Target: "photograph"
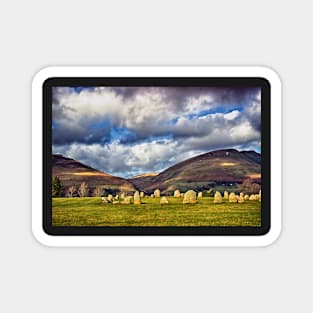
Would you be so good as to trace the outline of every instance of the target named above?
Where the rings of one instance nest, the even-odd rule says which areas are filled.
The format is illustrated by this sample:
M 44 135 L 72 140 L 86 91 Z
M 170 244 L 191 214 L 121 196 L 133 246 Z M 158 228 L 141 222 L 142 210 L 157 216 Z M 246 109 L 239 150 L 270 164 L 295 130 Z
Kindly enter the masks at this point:
M 55 86 L 51 88 L 52 104 L 51 138 L 52 142 L 51 169 L 52 226 L 99 227 L 186 227 L 192 226 L 221 227 L 261 227 L 262 188 L 261 169 L 261 88 L 251 86 L 91 86 Z

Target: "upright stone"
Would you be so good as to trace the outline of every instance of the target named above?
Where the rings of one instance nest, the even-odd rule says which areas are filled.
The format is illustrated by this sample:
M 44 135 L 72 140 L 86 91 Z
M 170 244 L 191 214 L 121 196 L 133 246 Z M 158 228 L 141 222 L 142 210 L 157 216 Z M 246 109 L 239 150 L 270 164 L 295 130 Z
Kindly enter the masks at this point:
M 233 203 L 237 203 L 237 198 L 234 192 L 231 192 L 229 196 L 229 202 Z
M 134 204 L 141 204 L 141 199 L 138 191 L 137 190 L 134 194 Z
M 238 203 L 244 203 L 245 201 L 243 196 L 241 194 L 238 199 Z
M 174 191 L 174 196 L 175 198 L 179 198 L 181 194 L 179 190 L 178 189 Z
M 198 199 L 201 199 L 203 197 L 203 193 L 201 192 L 199 192 L 197 196 Z
M 111 194 L 109 194 L 107 198 L 108 202 L 113 202 L 113 195 Z
M 261 197 L 262 199 L 261 194 L 261 189 L 259 192 L 259 200 L 261 203 Z
M 212 202 L 217 203 L 222 203 L 222 197 L 220 192 L 218 191 L 216 191 L 214 197 L 214 201 Z
M 145 196 L 144 192 L 140 192 L 140 198 L 144 198 Z
M 249 200 L 249 195 L 246 194 L 244 197 L 245 202 L 246 201 Z
M 229 195 L 228 191 L 224 191 L 224 199 L 227 200 L 229 199 Z
M 183 202 L 183 204 L 192 204 L 197 203 L 196 192 L 192 190 L 188 190 L 184 195 Z
M 160 204 L 168 204 L 169 203 L 167 197 L 163 196 L 160 201 Z
M 156 197 L 160 197 L 160 190 L 158 189 L 157 188 L 154 192 L 154 196 Z

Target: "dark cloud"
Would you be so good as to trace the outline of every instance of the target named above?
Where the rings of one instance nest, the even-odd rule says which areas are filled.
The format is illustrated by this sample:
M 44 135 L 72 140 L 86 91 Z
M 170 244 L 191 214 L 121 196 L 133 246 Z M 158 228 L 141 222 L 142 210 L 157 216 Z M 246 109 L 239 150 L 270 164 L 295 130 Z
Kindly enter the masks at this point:
M 184 159 L 213 149 L 237 147 L 239 149 L 260 149 L 261 104 L 260 90 L 256 88 L 163 87 L 103 87 L 76 91 L 72 88 L 60 87 L 53 90 L 53 151 L 75 158 L 89 165 L 120 176 L 131 176 L 142 172 L 159 171 Z

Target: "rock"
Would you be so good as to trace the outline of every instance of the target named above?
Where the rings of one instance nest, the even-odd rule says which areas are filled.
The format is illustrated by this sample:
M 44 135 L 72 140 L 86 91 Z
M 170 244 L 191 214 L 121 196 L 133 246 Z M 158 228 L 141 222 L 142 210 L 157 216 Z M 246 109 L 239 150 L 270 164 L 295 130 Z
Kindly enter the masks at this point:
M 188 190 L 184 195 L 183 202 L 183 204 L 192 204 L 197 203 L 196 192 L 192 190 Z
M 245 195 L 244 198 L 245 201 L 249 200 L 249 195 Z
M 234 192 L 231 192 L 229 196 L 229 202 L 233 203 L 237 203 L 237 198 Z
M 137 190 L 134 194 L 134 204 L 141 204 L 141 199 L 138 191 Z
M 224 191 L 224 199 L 227 200 L 229 199 L 229 195 L 228 191 Z
M 113 198 L 116 200 L 120 199 L 119 198 L 118 194 Z
M 154 194 L 151 194 L 150 197 L 153 198 L 154 198 Z
M 243 196 L 241 194 L 238 198 L 238 203 L 244 203 L 245 201 Z
M 252 194 L 251 196 L 250 194 L 249 200 L 251 201 L 255 201 L 256 199 L 254 194 Z
M 261 189 L 259 192 L 259 201 L 261 202 L 262 197 L 261 196 Z
M 174 191 L 174 196 L 175 198 L 179 198 L 181 195 L 180 191 L 178 189 Z
M 242 192 L 241 191 L 239 196 L 241 197 L 244 197 L 244 193 Z
M 154 196 L 156 197 L 160 197 L 160 190 L 158 189 L 157 188 L 154 192 Z
M 222 203 L 222 197 L 220 192 L 218 191 L 216 191 L 214 197 L 214 201 L 212 202 L 217 203 Z
M 180 193 L 180 197 L 184 197 L 184 193 Z
M 120 198 L 123 199 L 125 198 L 125 193 L 123 193 L 125 192 L 121 193 Z
M 119 203 L 123 204 L 131 204 L 133 197 L 129 196 L 128 196 L 124 198 L 122 202 Z
M 203 197 L 203 193 L 201 192 L 199 192 L 197 196 L 198 199 L 201 199 Z
M 160 201 L 160 204 L 168 204 L 169 203 L 167 197 L 163 196 Z
M 140 198 L 144 198 L 145 196 L 144 192 L 140 192 Z
M 112 202 L 113 200 L 113 195 L 109 194 L 107 198 L 108 202 Z
M 106 197 L 102 197 L 101 200 L 102 198 L 102 202 L 106 204 L 109 203 Z
M 114 204 L 112 205 L 119 204 L 119 201 L 118 200 L 114 200 L 112 203 Z

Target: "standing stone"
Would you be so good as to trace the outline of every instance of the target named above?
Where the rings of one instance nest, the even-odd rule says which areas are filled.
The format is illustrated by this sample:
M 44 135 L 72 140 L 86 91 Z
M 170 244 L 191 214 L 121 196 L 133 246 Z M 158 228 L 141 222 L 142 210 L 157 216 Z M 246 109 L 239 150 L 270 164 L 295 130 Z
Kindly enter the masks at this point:
M 237 198 L 234 192 L 231 192 L 229 196 L 229 202 L 233 203 L 237 203 Z
M 151 194 L 150 197 L 153 198 L 154 198 L 154 194 Z
M 244 197 L 244 193 L 242 192 L 240 192 L 240 197 Z
M 229 195 L 228 191 L 224 191 L 224 199 L 227 200 L 229 199 Z
M 141 204 L 141 199 L 138 191 L 137 190 L 134 194 L 134 204 Z
M 245 201 L 243 196 L 241 194 L 238 199 L 238 203 L 244 203 Z
M 179 190 L 178 189 L 174 191 L 174 196 L 175 198 L 179 198 L 180 196 L 181 195 Z
M 154 192 L 154 196 L 156 197 L 160 197 L 160 190 L 158 189 L 157 188 Z
M 255 196 L 253 193 L 251 196 L 250 194 L 249 200 L 252 201 L 256 200 Z
M 117 200 L 119 199 L 119 195 L 117 193 L 114 199 Z
M 218 191 L 216 191 L 214 197 L 214 201 L 212 202 L 217 203 L 222 203 L 222 197 L 220 192 Z
M 184 195 L 183 202 L 183 204 L 192 204 L 197 203 L 196 194 L 196 192 L 192 190 L 188 190 Z
M 259 192 L 259 202 L 261 202 L 261 189 Z
M 249 200 L 249 195 L 246 194 L 244 197 L 245 202 L 246 201 Z
M 184 193 L 180 193 L 180 197 L 184 197 Z
M 105 197 L 103 197 L 101 198 L 103 203 L 107 204 L 108 202 L 107 198 Z
M 160 204 L 168 204 L 169 203 L 167 197 L 163 196 L 160 201 Z
M 132 196 L 128 196 L 124 198 L 122 202 L 119 203 L 123 204 L 131 204 L 131 202 L 133 198 Z
M 203 197 L 203 193 L 201 192 L 199 192 L 197 197 L 199 198 L 197 199 L 201 199 Z
M 125 197 L 125 193 L 123 191 L 120 196 L 121 199 L 124 199 Z
M 140 198 L 144 198 L 145 196 L 144 192 L 140 192 Z
M 113 200 L 113 195 L 111 194 L 109 194 L 107 198 L 108 202 L 112 202 Z

